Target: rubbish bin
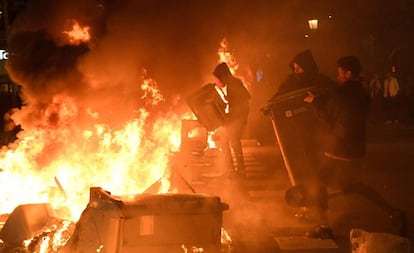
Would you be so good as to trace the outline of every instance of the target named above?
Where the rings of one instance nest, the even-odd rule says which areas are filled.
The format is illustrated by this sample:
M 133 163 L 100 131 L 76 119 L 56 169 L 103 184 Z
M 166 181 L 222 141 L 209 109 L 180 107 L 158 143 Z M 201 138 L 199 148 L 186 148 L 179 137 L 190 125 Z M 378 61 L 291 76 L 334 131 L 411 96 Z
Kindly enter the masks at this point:
M 279 147 L 281 151 L 284 163 L 287 170 L 292 186 L 301 185 L 315 172 L 315 165 L 317 157 L 319 153 L 319 139 L 318 132 L 320 129 L 319 121 L 312 105 L 303 101 L 309 92 L 318 93 L 317 88 L 311 87 L 293 91 L 276 97 L 269 101 L 267 105 L 262 110 L 265 114 L 270 116 Z
M 192 252 L 208 252 L 217 253 L 221 252 L 221 239 L 222 213 L 230 207 L 221 201 L 219 197 L 202 194 L 140 194 L 123 199 L 121 196 L 113 196 L 98 186 L 90 189 L 90 202 L 83 212 L 69 241 L 59 252 L 66 253 L 75 253 L 79 252 L 88 253 L 98 252 L 103 246 L 104 252 L 111 253 L 121 252 L 126 253 L 140 252 L 153 253 L 162 253 L 166 252 L 177 253 L 186 252 L 185 248 Z
M 212 131 L 221 126 L 225 123 L 225 112 L 226 104 L 215 89 L 215 84 L 210 83 L 203 86 L 188 96 L 186 100 L 187 103 L 199 121 L 208 131 Z

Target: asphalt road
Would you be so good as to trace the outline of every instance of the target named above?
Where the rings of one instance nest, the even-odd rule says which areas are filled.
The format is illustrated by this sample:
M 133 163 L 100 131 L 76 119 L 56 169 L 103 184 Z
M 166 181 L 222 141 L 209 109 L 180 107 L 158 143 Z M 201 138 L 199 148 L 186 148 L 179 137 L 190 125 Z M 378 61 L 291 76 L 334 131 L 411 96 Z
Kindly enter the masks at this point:
M 194 162 L 189 167 L 193 170 L 192 177 L 189 181 L 194 191 L 217 195 L 221 197 L 222 201 L 230 204 L 230 210 L 223 212 L 223 227 L 228 233 L 232 239 L 233 252 L 292 252 L 351 252 L 350 233 L 351 229 L 359 228 L 370 233 L 383 233 L 393 235 L 400 235 L 400 226 L 391 224 L 387 214 L 368 201 L 357 195 L 340 196 L 330 201 L 329 219 L 335 236 L 333 241 L 334 245 L 329 242 L 308 242 L 303 237 L 306 231 L 312 228 L 315 224 L 310 221 L 304 221 L 295 216 L 299 209 L 288 206 L 284 199 L 285 190 L 291 185 L 277 144 L 260 145 L 254 140 L 245 140 L 243 144 L 245 153 L 247 169 L 247 179 L 230 179 L 216 176 L 221 173 L 219 165 L 214 166 L 208 165 L 211 160 L 217 159 L 216 154 L 208 154 L 201 158 L 203 162 Z M 375 189 L 396 208 L 405 210 L 407 214 L 408 226 L 407 237 L 411 244 L 411 252 L 413 252 L 414 236 L 414 125 L 390 125 L 392 126 L 374 125 L 369 126 L 367 152 L 364 169 L 361 173 L 364 181 Z M 292 248 L 287 244 L 282 240 L 291 240 Z

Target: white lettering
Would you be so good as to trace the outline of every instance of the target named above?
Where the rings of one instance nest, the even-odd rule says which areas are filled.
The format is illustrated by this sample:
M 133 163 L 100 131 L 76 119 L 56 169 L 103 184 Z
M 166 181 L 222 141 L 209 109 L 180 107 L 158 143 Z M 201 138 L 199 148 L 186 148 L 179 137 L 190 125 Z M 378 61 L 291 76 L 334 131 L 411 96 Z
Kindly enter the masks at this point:
M 6 50 L 2 49 L 0 49 L 0 60 L 7 60 L 8 58 L 8 52 Z

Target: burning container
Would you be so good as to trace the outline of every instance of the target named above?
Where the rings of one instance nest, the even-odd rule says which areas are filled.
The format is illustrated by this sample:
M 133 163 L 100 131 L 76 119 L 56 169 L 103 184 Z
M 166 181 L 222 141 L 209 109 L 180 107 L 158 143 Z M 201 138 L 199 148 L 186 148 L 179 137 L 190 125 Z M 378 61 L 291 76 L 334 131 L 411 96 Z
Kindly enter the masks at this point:
M 19 246 L 23 241 L 42 233 L 47 228 L 49 228 L 58 223 L 58 219 L 55 216 L 54 210 L 52 208 L 48 203 L 25 204 L 18 206 L 9 216 L 0 232 L 0 239 L 5 243 L 8 248 L 13 248 Z
M 74 253 L 79 252 L 85 253 L 90 252 L 122 253 L 143 252 L 149 253 L 208 252 L 218 253 L 221 249 L 221 238 L 222 212 L 228 209 L 228 205 L 221 202 L 219 197 L 197 194 L 145 194 L 130 196 L 127 201 L 119 199 L 104 191 L 100 188 L 90 188 L 90 201 L 87 207 L 83 212 L 69 241 L 60 252 Z
M 289 178 L 293 186 L 303 184 L 313 173 L 315 165 L 315 160 L 317 157 L 319 144 L 322 140 L 319 139 L 318 133 L 320 129 L 319 121 L 311 105 L 303 101 L 309 90 L 318 95 L 319 91 L 314 88 L 306 88 L 304 89 L 296 90 L 279 96 L 269 101 L 268 105 L 263 109 L 264 113 L 270 116 L 275 134 L 281 151 L 285 166 L 288 172 Z
M 199 121 L 208 131 L 212 131 L 221 126 L 225 123 L 225 112 L 226 104 L 219 94 L 215 88 L 215 84 L 210 83 L 203 86 L 198 90 L 194 92 L 187 97 L 187 103 Z
M 182 122 L 181 127 L 181 151 L 197 154 L 202 154 L 207 147 L 207 141 L 208 137 L 207 130 L 202 126 L 198 120 L 188 120 L 186 119 L 181 121 Z

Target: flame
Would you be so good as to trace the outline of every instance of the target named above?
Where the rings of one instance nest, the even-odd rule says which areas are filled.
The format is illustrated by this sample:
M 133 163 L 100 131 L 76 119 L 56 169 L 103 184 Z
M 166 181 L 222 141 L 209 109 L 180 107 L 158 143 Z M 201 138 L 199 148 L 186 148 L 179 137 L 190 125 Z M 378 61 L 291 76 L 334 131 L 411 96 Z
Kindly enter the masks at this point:
M 89 31 L 90 31 L 90 27 L 89 26 L 85 26 L 83 27 L 75 20 L 73 20 L 72 30 L 62 32 L 68 37 L 70 44 L 75 45 L 79 45 L 80 43 L 84 43 L 90 41 L 91 37 Z
M 215 149 L 213 148 L 217 148 L 217 146 L 214 140 L 214 137 L 215 131 L 209 131 L 208 134 L 207 142 L 208 144 L 208 148 Z
M 227 64 L 232 74 L 238 78 L 242 80 L 243 84 L 245 85 L 247 89 L 250 89 L 251 85 L 251 84 L 246 77 L 239 73 L 239 68 L 240 66 L 236 58 L 232 52 L 231 52 L 228 40 L 225 38 L 223 38 L 220 43 L 219 45 L 218 54 L 219 58 L 218 62 L 221 63 L 223 62 Z
M 223 38 L 221 42 L 220 41 L 220 46 L 218 50 L 218 54 L 219 58 L 218 62 L 220 63 L 225 62 L 228 66 L 232 74 L 234 75 L 237 71 L 239 67 L 239 65 L 235 57 L 231 52 L 229 48 L 229 44 L 226 38 Z
M 46 236 L 42 238 L 42 241 L 40 247 L 39 253 L 44 253 L 48 252 L 49 245 L 50 239 L 50 237 Z
M 165 100 L 163 96 L 157 87 L 157 85 L 156 81 L 149 77 L 148 74 L 147 70 L 144 68 L 142 71 L 142 77 L 141 77 L 143 81 L 141 85 L 141 89 L 144 91 L 144 95 L 140 98 L 143 99 L 150 97 L 153 98 L 148 101 L 151 101 L 153 105 L 155 105 Z
M 70 238 L 70 236 L 73 232 L 74 227 L 74 223 L 67 221 L 63 221 L 54 225 L 49 228 L 44 229 L 44 231 L 37 235 L 29 239 L 23 241 L 22 245 L 30 252 L 37 252 L 41 253 L 54 252 L 58 252 L 60 248 L 64 246 Z M 19 251 L 21 250 L 13 249 L 11 251 Z
M 135 118 L 126 122 L 118 129 L 113 129 L 108 125 L 100 123 L 84 128 L 74 123 L 76 118 L 82 111 L 71 97 L 60 94 L 53 97 L 53 102 L 44 109 L 44 118 L 40 118 L 37 127 L 20 132 L 17 141 L 8 147 L 3 147 L 0 153 L 0 166 L 3 170 L 0 174 L 0 188 L 2 192 L 2 197 L 0 201 L 0 213 L 10 213 L 16 206 L 26 203 L 50 203 L 59 215 L 67 219 L 74 221 L 78 220 L 89 199 L 89 189 L 93 186 L 99 186 L 116 195 L 131 194 L 138 194 L 143 192 L 156 181 L 161 179 L 162 186 L 158 191 L 165 192 L 171 191 L 168 176 L 169 163 L 171 151 L 179 149 L 180 141 L 181 115 L 171 112 L 150 118 L 150 112 L 143 108 L 137 110 Z M 90 109 L 85 109 L 84 114 L 89 116 L 91 121 L 100 116 L 95 113 L 90 113 Z M 57 122 L 50 122 L 50 118 L 59 118 Z M 30 110 L 30 104 L 21 110 Z

